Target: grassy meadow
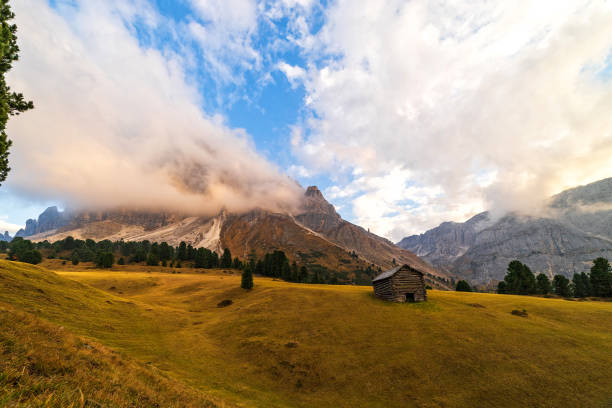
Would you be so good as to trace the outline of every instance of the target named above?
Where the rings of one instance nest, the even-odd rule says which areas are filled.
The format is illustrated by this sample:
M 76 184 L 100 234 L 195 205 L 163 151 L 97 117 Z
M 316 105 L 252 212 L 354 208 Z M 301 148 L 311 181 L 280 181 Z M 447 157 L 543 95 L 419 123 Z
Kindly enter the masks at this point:
M 417 304 L 389 304 L 374 298 L 370 287 L 296 284 L 256 277 L 253 291 L 240 290 L 240 275 L 229 270 L 208 270 L 204 273 L 171 273 L 170 269 L 125 267 L 109 271 L 69 265 L 47 264 L 50 269 L 0 260 L 0 355 L 8 356 L 0 365 L 0 406 L 71 406 L 152 406 L 351 407 L 612 407 L 612 302 L 575 301 L 506 295 L 429 291 L 429 302 Z M 65 367 L 57 370 L 30 370 L 35 361 L 40 366 Z M 82 369 L 91 358 L 97 359 L 93 370 Z M 527 310 L 527 318 L 511 314 L 514 310 Z M 226 307 L 217 307 L 224 299 L 234 302 Z

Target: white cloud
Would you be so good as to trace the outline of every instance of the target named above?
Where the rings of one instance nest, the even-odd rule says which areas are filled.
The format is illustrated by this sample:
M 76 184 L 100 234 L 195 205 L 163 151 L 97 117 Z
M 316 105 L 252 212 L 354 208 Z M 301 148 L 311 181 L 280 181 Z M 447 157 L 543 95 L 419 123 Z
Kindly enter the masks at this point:
M 306 78 L 306 71 L 302 68 L 298 66 L 294 66 L 286 63 L 287 62 L 282 61 L 277 64 L 277 68 L 284 74 L 291 85 L 293 89 Z
M 433 3 L 426 1 L 344 1 L 335 2 L 326 13 L 326 24 L 304 52 L 312 56 L 305 84 L 311 116 L 307 117 L 294 152 L 311 171 L 349 173 L 356 167 L 362 174 L 351 183 L 367 183 L 371 186 L 360 188 L 352 210 L 359 223 L 373 225 L 374 231 L 398 238 L 395 228 L 415 233 L 444 219 L 460 220 L 489 206 L 499 210 L 531 210 L 542 198 L 570 186 L 612 175 L 612 81 L 604 81 L 598 76 L 612 50 L 612 9 L 609 1 L 494 1 Z M 407 185 L 430 186 L 441 189 L 441 194 L 432 196 L 422 191 L 408 192 Z M 425 199 L 417 211 L 400 203 L 407 197 L 416 198 L 421 193 Z
M 7 230 L 12 237 L 21 227 L 20 225 L 13 224 L 9 222 L 2 218 L 7 218 L 4 216 L 0 216 L 0 234 L 4 234 L 5 230 L 6 232 Z
M 11 156 L 12 171 L 6 184 L 23 194 L 48 200 L 68 201 L 71 205 L 92 207 L 133 206 L 156 209 L 163 208 L 206 214 L 213 213 L 224 207 L 231 211 L 241 211 L 259 206 L 276 209 L 292 205 L 300 194 L 296 185 L 257 153 L 248 135 L 242 130 L 229 128 L 221 116 L 202 113 L 200 96 L 186 78 L 181 59 L 172 54 L 166 55 L 154 49 L 142 48 L 127 28 L 136 19 L 158 23 L 162 18 L 138 7 L 139 2 L 112 1 L 96 2 L 83 1 L 63 12 L 70 13 L 65 19 L 47 5 L 35 0 L 25 0 L 12 4 L 16 12 L 22 58 L 10 75 L 9 83 L 35 102 L 37 108 L 9 121 L 9 133 L 14 141 Z M 148 20 L 140 16 L 141 11 L 155 17 Z M 236 24 L 241 28 L 246 24 L 246 19 Z
M 196 17 L 189 22 L 187 30 L 200 46 L 199 48 L 207 69 L 215 78 L 218 82 L 240 84 L 244 83 L 243 73 L 248 70 L 261 68 L 262 57 L 252 44 L 254 37 L 257 33 L 258 17 L 257 3 L 253 0 L 192 0 L 191 4 L 196 13 Z

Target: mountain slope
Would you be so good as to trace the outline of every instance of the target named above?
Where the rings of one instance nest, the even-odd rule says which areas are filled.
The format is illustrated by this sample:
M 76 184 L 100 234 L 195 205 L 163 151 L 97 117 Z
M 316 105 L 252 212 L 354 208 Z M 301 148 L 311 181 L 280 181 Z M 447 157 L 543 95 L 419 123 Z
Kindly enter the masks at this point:
M 431 286 L 447 288 L 446 276 L 410 252 L 397 246 L 392 243 L 342 219 L 316 187 L 309 187 L 305 192 L 302 210 L 295 215 L 256 210 L 243 214 L 232 214 L 223 212 L 213 217 L 197 217 L 166 213 L 146 213 L 130 210 L 122 210 L 98 212 L 58 213 L 56 208 L 47 209 L 38 220 L 29 220 L 27 228 L 20 235 L 32 232 L 27 238 L 37 241 L 46 240 L 53 241 L 70 236 L 80 239 L 140 241 L 145 240 L 160 242 L 164 241 L 176 247 L 182 240 L 196 247 L 205 247 L 219 252 L 228 247 L 234 255 L 246 259 L 252 251 L 259 257 L 275 250 L 283 250 L 290 259 L 302 264 L 322 267 L 339 273 L 341 283 L 353 280 L 357 271 L 365 272 L 371 279 L 381 269 L 392 267 L 393 263 L 407 263 L 423 271 Z
M 594 183 L 565 191 L 551 198 L 544 216 L 524 216 L 509 214 L 497 220 L 491 221 L 488 213 L 482 213 L 463 223 L 445 223 L 423 234 L 404 238 L 398 245 L 412 251 L 434 265 L 477 283 L 503 279 L 509 260 L 518 259 L 527 264 L 536 272 L 542 272 L 548 275 L 561 274 L 571 278 L 573 273 L 586 271 L 594 258 L 601 256 L 612 258 L 612 177 Z
M 349 251 L 354 251 L 368 262 L 387 268 L 392 267 L 393 258 L 399 264 L 408 263 L 424 271 L 435 274 L 430 265 L 424 262 L 412 253 L 399 247 L 388 240 L 371 233 L 362 228 L 344 220 L 337 214 L 333 206 L 327 202 L 317 187 L 313 186 L 307 188 L 302 212 L 294 218 L 303 225 L 316 232 Z

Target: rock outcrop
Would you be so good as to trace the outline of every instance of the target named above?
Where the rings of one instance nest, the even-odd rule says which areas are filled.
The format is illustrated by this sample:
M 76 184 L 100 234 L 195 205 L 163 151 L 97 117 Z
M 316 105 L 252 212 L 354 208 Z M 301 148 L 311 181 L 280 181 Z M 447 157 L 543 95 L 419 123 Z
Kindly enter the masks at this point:
M 25 228 L 18 231 L 15 236 L 18 237 L 22 237 L 31 236 L 37 234 L 56 230 L 64 226 L 68 223 L 69 219 L 64 212 L 60 212 L 56 206 L 52 206 L 47 208 L 44 212 L 40 214 L 37 220 L 31 219 L 27 219 Z

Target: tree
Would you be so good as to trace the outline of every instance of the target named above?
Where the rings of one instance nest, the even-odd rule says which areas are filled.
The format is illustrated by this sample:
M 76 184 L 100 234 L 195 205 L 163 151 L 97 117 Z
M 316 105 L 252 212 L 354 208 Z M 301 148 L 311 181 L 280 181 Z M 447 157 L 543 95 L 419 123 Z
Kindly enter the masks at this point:
M 294 282 L 299 282 L 299 269 L 296 262 L 294 261 L 291 265 L 291 275 L 290 273 L 291 278 L 290 280 Z
M 252 264 L 248 264 L 242 273 L 241 286 L 241 288 L 248 290 L 252 289 L 253 287 L 253 277 Z
M 309 274 L 307 269 L 306 266 L 301 266 L 299 272 L 298 278 L 298 282 L 307 282 Z
M 536 293 L 536 281 L 533 273 L 528 266 L 517 260 L 512 260 L 508 266 L 507 273 L 504 278 L 505 283 L 502 287 L 503 292 L 499 292 L 499 284 L 498 287 L 498 292 L 503 293 L 527 295 Z
M 457 282 L 456 289 L 456 291 L 467 292 L 472 292 L 472 289 L 468 282 L 464 280 L 459 280 L 461 281 Z
M 231 268 L 232 266 L 232 256 L 230 250 L 227 248 L 225 248 L 220 260 L 220 267 L 223 268 Z
M 285 258 L 282 264 L 281 269 L 281 278 L 286 281 L 290 281 L 291 279 L 291 268 L 289 262 L 287 258 Z
M 149 266 L 158 266 L 159 264 L 159 258 L 157 254 L 153 252 L 149 252 L 149 253 L 146 260 L 146 264 Z
M 76 266 L 77 265 L 79 264 L 79 259 L 78 254 L 75 250 L 72 255 L 71 260 L 72 264 Z
M 607 259 L 600 257 L 593 261 L 593 266 L 591 267 L 590 278 L 592 293 L 595 296 L 604 297 L 608 297 L 612 296 L 612 274 L 610 265 Z
M 590 277 L 585 273 L 583 272 L 579 274 L 575 272 L 573 276 L 572 283 L 573 293 L 574 297 L 582 298 L 587 297 L 591 295 L 591 290 Z
M 555 275 L 553 279 L 553 284 L 554 292 L 558 295 L 564 297 L 568 297 L 570 296 L 570 292 L 569 281 L 565 276 L 561 275 Z
M 232 263 L 232 268 L 237 269 L 242 269 L 243 267 L 242 263 L 239 258 L 235 257 Z
M 0 184 L 5 180 L 10 169 L 8 163 L 9 149 L 12 143 L 6 133 L 6 127 L 9 117 L 17 115 L 30 109 L 34 108 L 34 103 L 25 101 L 23 95 L 19 93 L 12 92 L 5 79 L 5 75 L 12 67 L 13 62 L 18 60 L 19 49 L 17 43 L 17 26 L 9 23 L 15 16 L 10 8 L 8 0 L 0 0 L 0 106 Z
M 177 255 L 178 259 L 182 261 L 187 260 L 187 246 L 185 242 L 183 241 L 181 241 L 178 248 L 177 253 Z
M 545 295 L 551 292 L 551 286 L 549 278 L 545 275 L 545 274 L 541 273 L 537 275 L 536 279 L 536 283 L 537 293 L 540 294 Z
M 159 257 L 161 261 L 167 261 L 171 259 L 173 255 L 173 247 L 169 246 L 166 242 L 162 242 L 159 246 Z
M 29 250 L 24 252 L 20 255 L 19 260 L 22 262 L 33 264 L 37 264 L 41 262 L 42 260 L 42 255 L 40 251 L 33 249 L 35 250 Z
M 96 265 L 101 268 L 111 268 L 114 262 L 114 255 L 110 252 L 99 252 L 97 256 L 96 261 Z
M 499 294 L 503 294 L 507 293 L 507 285 L 505 281 L 501 281 L 498 283 L 497 292 Z
M 197 268 L 203 268 L 208 267 L 207 263 L 207 259 L 206 255 L 205 248 L 198 248 L 196 251 L 194 259 L 194 267 Z

